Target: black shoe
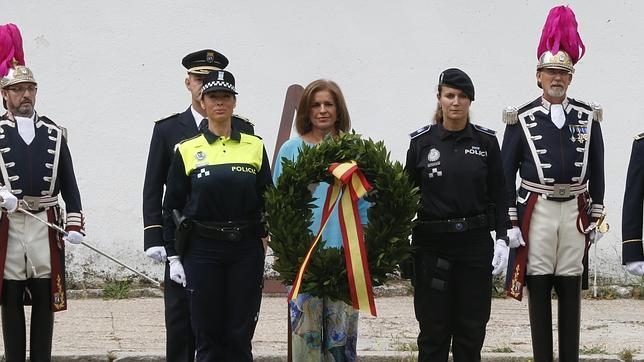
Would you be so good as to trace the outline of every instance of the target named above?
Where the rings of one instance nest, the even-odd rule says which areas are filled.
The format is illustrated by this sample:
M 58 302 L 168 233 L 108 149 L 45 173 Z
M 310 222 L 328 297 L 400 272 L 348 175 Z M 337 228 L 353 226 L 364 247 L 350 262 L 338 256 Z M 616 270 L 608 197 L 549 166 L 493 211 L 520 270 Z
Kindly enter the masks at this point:
M 559 361 L 574 362 L 579 361 L 580 322 L 581 292 L 581 276 L 554 276 L 554 287 L 558 297 L 558 325 L 559 347 Z
M 3 280 L 1 313 L 2 317 L 2 325 L 6 362 L 24 362 L 26 357 L 26 334 L 24 308 L 25 281 L 13 280 Z
M 533 355 L 535 362 L 553 362 L 553 356 L 552 318 L 551 305 L 551 293 L 553 285 L 553 275 L 527 275 L 526 280 L 528 289 L 529 305 L 529 313 L 532 339 Z

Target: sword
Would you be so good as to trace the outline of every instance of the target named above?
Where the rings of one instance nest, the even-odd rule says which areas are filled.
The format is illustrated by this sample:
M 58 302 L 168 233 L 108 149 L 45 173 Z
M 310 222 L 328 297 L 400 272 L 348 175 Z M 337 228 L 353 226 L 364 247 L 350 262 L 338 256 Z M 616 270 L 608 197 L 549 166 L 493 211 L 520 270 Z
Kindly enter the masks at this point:
M 598 233 L 605 233 L 609 231 L 610 225 L 605 221 L 606 215 L 604 211 L 596 222 L 594 229 L 595 231 L 593 239 L 593 244 L 595 259 L 597 262 L 597 247 Z M 593 285 L 593 297 L 597 298 L 598 293 L 597 292 L 597 280 L 598 266 L 596 261 L 594 266 Z
M 153 283 L 156 287 L 163 288 L 160 282 L 148 276 L 110 255 L 87 243 L 81 240 L 80 244 L 86 247 L 118 264 L 140 276 Z M 20 207 L 17 210 L 17 211 L 27 215 L 41 222 L 51 228 L 59 232 L 65 236 L 69 235 L 64 229 L 57 225 L 47 221 L 28 211 Z

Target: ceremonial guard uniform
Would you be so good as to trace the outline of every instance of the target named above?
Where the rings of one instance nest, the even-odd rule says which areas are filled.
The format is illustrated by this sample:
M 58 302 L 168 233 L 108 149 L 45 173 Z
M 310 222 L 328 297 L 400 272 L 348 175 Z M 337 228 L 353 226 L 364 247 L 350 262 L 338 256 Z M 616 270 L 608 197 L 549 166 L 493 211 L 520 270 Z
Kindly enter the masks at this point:
M 174 153 L 175 147 L 180 141 L 193 137 L 199 133 L 199 129 L 203 124 L 204 117 L 195 108 L 195 98 L 199 94 L 193 94 L 193 105 L 185 111 L 156 121 L 151 139 L 143 191 L 144 250 L 153 258 L 165 262 L 166 253 L 163 249 L 168 241 L 163 239 L 162 222 L 162 201 L 168 172 Z M 192 361 L 194 357 L 194 339 L 191 332 L 189 310 L 186 294 L 183 287 L 169 280 L 169 268 L 166 262 L 164 281 L 165 285 L 164 294 L 166 330 L 167 334 L 166 357 L 169 361 Z M 225 68 L 228 64 L 227 58 L 221 54 L 212 50 L 203 50 L 186 55 L 182 63 L 189 73 L 186 82 L 197 82 L 196 87 L 200 87 L 201 78 L 212 71 Z M 233 116 L 233 124 L 241 133 L 254 134 L 253 124 L 240 116 Z
M 17 65 L 8 78 L 3 78 L 1 82 L 2 93 L 8 112 L 0 118 L 0 172 L 2 205 L 10 212 L 3 212 L 0 221 L 0 280 L 2 303 L 2 323 L 6 361 L 24 361 L 26 357 L 26 335 L 24 305 L 31 304 L 30 361 L 50 361 L 53 326 L 53 313 L 67 309 L 65 278 L 64 240 L 81 243 L 84 232 L 84 221 L 81 209 L 81 201 L 64 130 L 46 117 L 38 115 L 33 109 L 37 85 L 30 68 Z M 57 232 L 41 222 L 21 212 L 14 212 L 19 207 L 26 210 L 49 222 L 65 228 L 69 235 L 64 238 Z M 66 210 L 62 210 L 59 205 L 59 193 L 64 198 Z M 7 203 L 11 200 L 16 200 L 11 207 Z M 27 107 L 27 111 L 19 112 Z
M 604 182 L 604 148 L 600 124 L 602 112 L 600 107 L 566 97 L 566 91 L 572 79 L 573 66 L 580 57 L 578 48 L 584 49 L 576 30 L 574 15 L 568 7 L 561 6 L 551 9 L 538 52 L 537 81 L 544 95 L 518 108 L 506 108 L 503 119 L 507 124 L 503 140 L 502 153 L 509 198 L 509 216 L 514 226 L 508 233 L 517 251 L 508 273 L 508 295 L 521 301 L 524 285 L 528 286 L 533 352 L 535 361 L 553 361 L 551 302 L 551 291 L 553 286 L 558 296 L 559 348 L 559 361 L 577 361 L 579 352 L 580 302 L 584 259 L 589 239 L 595 239 L 594 222 L 603 214 Z M 564 32 L 561 49 L 546 48 L 554 43 L 550 38 L 556 36 L 545 31 L 552 31 L 558 35 Z M 521 179 L 520 187 L 516 191 L 515 184 L 517 170 Z M 577 34 L 576 39 L 565 39 L 570 34 Z M 566 28 L 563 24 L 575 24 L 573 29 Z
M 418 225 L 413 229 L 412 242 L 414 253 L 414 303 L 416 316 L 421 331 L 418 337 L 419 361 L 447 361 L 451 343 L 454 361 L 479 361 L 491 308 L 492 269 L 493 253 L 504 251 L 507 262 L 506 232 L 509 223 L 500 149 L 494 131 L 471 123 L 468 118 L 463 129 L 453 132 L 444 127 L 445 121 L 426 126 L 412 133 L 405 168 L 407 173 L 421 192 L 421 202 L 418 212 Z M 471 102 L 474 98 L 474 89 L 470 79 L 461 70 L 449 69 L 441 75 L 439 86 L 447 86 L 465 91 Z M 500 250 L 497 250 L 489 231 L 495 230 Z M 506 265 L 498 265 L 496 272 L 502 271 Z
M 226 130 L 229 135 L 217 135 L 207 128 L 200 134 L 179 144 L 169 172 L 164 210 L 174 215 L 181 209 L 184 217 L 174 217 L 175 221 L 165 218 L 167 225 L 180 227 L 189 224 L 187 235 L 167 235 L 166 239 L 171 240 L 167 249 L 172 280 L 184 284 L 189 293 L 192 327 L 196 338 L 197 361 L 252 361 L 251 342 L 259 312 L 264 265 L 264 251 L 261 239 L 267 232 L 262 222 L 264 209 L 264 193 L 272 184 L 269 163 L 263 143 L 259 137 L 242 133 L 234 125 Z M 204 78 L 203 98 L 209 97 L 211 93 L 235 93 L 233 75 L 226 71 L 217 71 Z M 181 253 L 182 260 L 176 256 L 176 250 Z M 232 124 L 222 122 L 226 128 Z
M 629 272 L 640 276 L 644 275 L 644 256 L 642 240 L 643 217 L 644 195 L 644 132 L 635 137 L 633 144 L 627 175 L 623 206 L 622 223 L 622 260 Z

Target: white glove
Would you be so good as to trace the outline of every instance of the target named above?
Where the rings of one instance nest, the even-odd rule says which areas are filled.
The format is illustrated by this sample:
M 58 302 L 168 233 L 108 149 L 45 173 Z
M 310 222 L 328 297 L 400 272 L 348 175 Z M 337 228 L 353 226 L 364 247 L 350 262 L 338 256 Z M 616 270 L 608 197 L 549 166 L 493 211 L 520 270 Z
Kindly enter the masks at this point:
M 603 236 L 604 234 L 600 232 L 599 232 L 595 229 L 594 229 L 590 231 L 588 235 L 589 235 L 589 241 L 590 243 L 599 242 L 599 241 Z
M 597 229 L 596 224 L 597 223 L 593 222 L 587 227 L 586 232 L 588 235 L 589 239 L 589 243 L 593 244 L 591 243 L 597 242 L 603 237 L 603 233 L 598 232 Z
M 18 205 L 18 201 L 17 199 L 6 187 L 2 186 L 1 188 L 0 186 L 0 197 L 3 201 L 0 201 L 0 207 L 4 208 L 10 213 L 15 212 L 17 209 Z
M 505 240 L 499 239 L 495 243 L 494 250 L 494 254 L 492 262 L 493 269 L 492 274 L 497 275 L 506 269 L 508 263 L 509 253 L 510 248 L 506 244 Z
M 63 240 L 70 243 L 75 244 L 80 244 L 83 240 L 84 238 L 82 234 L 76 231 L 69 231 L 66 236 L 63 237 Z
M 153 246 L 145 250 L 145 252 L 146 256 L 158 262 L 165 262 L 167 257 L 167 255 L 165 247 L 161 246 Z
M 637 262 L 632 262 L 626 263 L 625 268 L 628 272 L 634 275 L 639 276 L 644 276 L 644 261 L 635 261 Z
M 179 256 L 168 256 L 170 271 L 170 279 L 184 287 L 186 286 L 186 278 L 183 266 L 180 260 Z
M 522 236 L 522 234 L 521 229 L 517 226 L 513 226 L 512 228 L 507 230 L 507 235 L 509 239 L 509 247 L 512 248 L 517 248 L 520 246 L 525 246 L 525 242 Z

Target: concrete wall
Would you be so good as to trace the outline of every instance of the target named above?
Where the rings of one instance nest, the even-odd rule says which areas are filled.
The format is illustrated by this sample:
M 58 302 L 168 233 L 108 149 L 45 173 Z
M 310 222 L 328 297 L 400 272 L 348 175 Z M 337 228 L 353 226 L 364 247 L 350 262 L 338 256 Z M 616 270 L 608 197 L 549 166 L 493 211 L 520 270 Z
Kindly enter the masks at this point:
M 36 110 L 69 128 L 71 146 L 87 219 L 88 241 L 158 277 L 162 271 L 142 254 L 141 190 L 153 120 L 186 109 L 190 97 L 182 84 L 185 74 L 179 60 L 190 51 L 210 47 L 223 51 L 231 61 L 230 70 L 236 75 L 239 94 L 237 112 L 253 119 L 272 156 L 286 87 L 295 83 L 304 84 L 321 77 L 336 80 L 344 90 L 356 131 L 377 140 L 384 140 L 395 159 L 403 161 L 409 140 L 407 133 L 427 123 L 435 107 L 435 90 L 439 72 L 448 67 L 460 67 L 470 74 L 476 86 L 477 98 L 472 107 L 474 122 L 497 130 L 502 138 L 501 110 L 507 105 L 519 105 L 540 95 L 535 83 L 536 48 L 546 14 L 556 1 L 507 1 L 495 0 L 475 2 L 421 1 L 245 1 L 207 2 L 97 0 L 56 2 L 26 1 L 5 3 L 0 14 L 0 23 L 12 22 L 21 27 L 28 65 L 33 69 L 40 85 Z M 601 103 L 605 108 L 603 128 L 606 146 L 607 186 L 605 202 L 612 228 L 599 245 L 601 275 L 625 278 L 620 263 L 621 202 L 632 136 L 644 130 L 637 105 L 641 95 L 644 22 L 640 21 L 644 3 L 639 1 L 573 1 L 569 2 L 576 12 L 582 37 L 587 44 L 587 56 L 579 63 L 569 96 Z M 94 275 L 122 276 L 128 273 L 82 247 L 71 246 L 69 268 L 73 275 L 82 278 Z

